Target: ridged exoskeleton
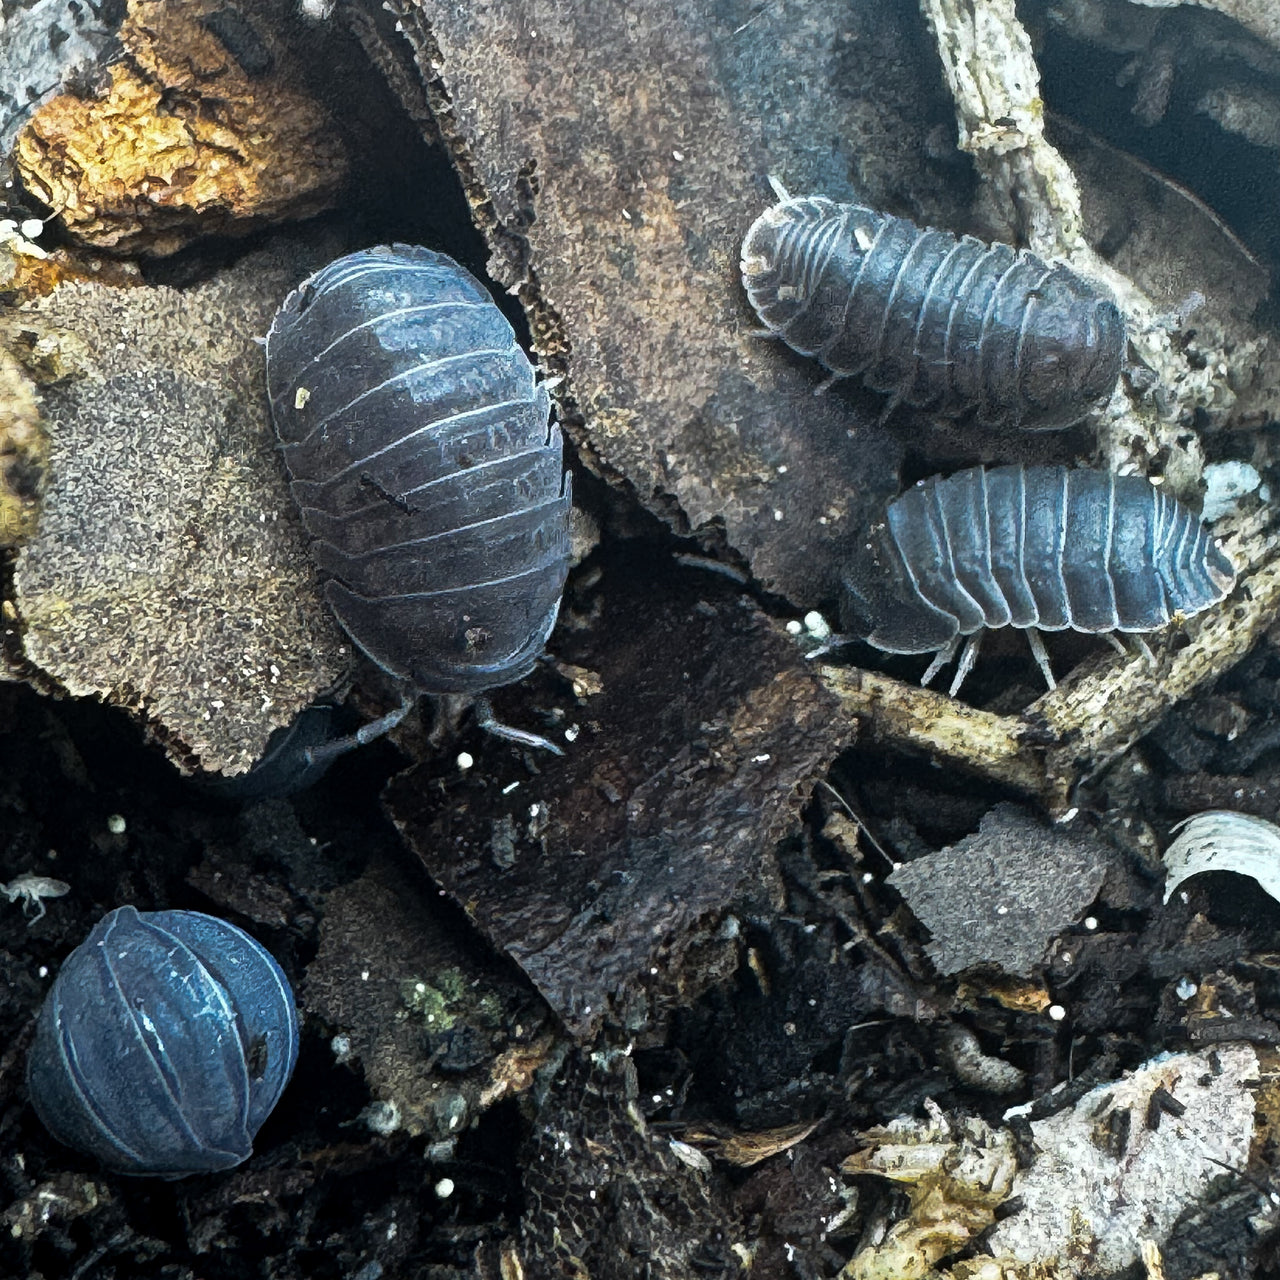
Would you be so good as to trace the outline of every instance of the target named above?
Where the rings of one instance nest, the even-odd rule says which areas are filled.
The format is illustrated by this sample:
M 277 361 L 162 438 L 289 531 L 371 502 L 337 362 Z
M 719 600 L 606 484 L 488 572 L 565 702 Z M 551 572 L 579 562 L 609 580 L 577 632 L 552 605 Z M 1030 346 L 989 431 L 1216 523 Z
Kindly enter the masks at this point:
M 60 1141 L 121 1172 L 176 1177 L 231 1168 L 251 1155 L 253 1138 L 278 1101 L 293 1072 L 298 1050 L 298 1023 L 291 988 L 276 962 L 258 942 L 224 920 L 187 910 L 142 913 L 127 905 L 106 915 L 64 963 L 39 1015 L 27 1071 L 30 1098 L 45 1127 Z
M 781 202 L 765 211 L 746 234 L 742 249 L 741 275 L 749 298 L 769 331 L 800 353 L 815 357 L 835 378 L 856 375 L 877 391 L 891 394 L 886 416 L 900 402 L 955 418 L 972 411 L 979 422 L 993 427 L 1056 428 L 1076 422 L 1117 384 L 1125 342 L 1124 320 L 1109 294 L 1060 263 L 1048 263 L 1028 251 L 932 229 L 858 205 L 836 203 L 821 197 L 788 197 L 778 188 Z
M 570 491 L 559 428 L 550 422 L 550 399 L 504 316 L 479 282 L 453 260 L 424 248 L 399 245 L 350 254 L 319 271 L 285 299 L 267 335 L 267 372 L 273 419 L 327 599 L 342 627 L 373 661 L 416 691 L 473 700 L 487 728 L 525 743 L 551 747 L 545 739 L 494 723 L 483 692 L 523 678 L 537 661 L 555 622 L 568 567 Z M 366 741 L 402 716 L 408 705 L 356 735 Z
M 1195 615 L 1223 598 L 1234 584 L 1235 570 L 1226 555 L 1193 513 L 1143 477 L 1059 466 L 1005 466 L 964 470 L 947 478 L 929 477 L 891 502 L 863 550 L 845 568 L 841 609 L 842 628 L 887 653 L 937 653 L 922 682 L 926 683 L 954 655 L 962 637 L 970 637 L 951 689 L 954 695 L 971 666 L 982 629 L 1009 626 L 1025 629 L 1050 687 L 1055 683 L 1037 629 L 1099 633 L 1151 631 L 1165 626 L 1177 615 Z

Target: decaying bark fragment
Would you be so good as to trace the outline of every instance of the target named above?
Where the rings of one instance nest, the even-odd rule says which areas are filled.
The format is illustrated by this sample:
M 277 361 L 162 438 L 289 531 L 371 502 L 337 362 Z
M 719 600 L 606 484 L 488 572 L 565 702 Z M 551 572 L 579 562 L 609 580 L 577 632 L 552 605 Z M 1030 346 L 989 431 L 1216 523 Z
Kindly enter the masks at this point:
M 976 966 L 988 966 L 1006 975 L 1033 978 L 1043 964 L 1052 939 L 1077 922 L 1098 893 L 1116 853 L 1092 831 L 1051 826 L 1018 806 L 1004 803 L 984 814 L 979 831 L 950 846 L 898 866 L 888 880 L 931 936 L 924 948 L 940 973 L 948 976 Z
M 913 16 L 878 0 L 807 0 L 645 3 L 582 10 L 547 0 L 457 6 L 429 0 L 391 0 L 432 98 L 440 136 L 457 167 L 477 222 L 493 250 L 489 272 L 524 303 L 539 358 L 564 379 L 558 388 L 567 431 L 583 460 L 680 532 L 724 536 L 765 586 L 811 606 L 835 594 L 840 564 L 881 502 L 895 490 L 905 439 L 879 423 L 855 390 L 815 397 L 822 372 L 759 337 L 739 279 L 741 237 L 771 199 L 766 176 L 776 174 L 790 189 L 853 198 L 850 173 L 895 185 L 908 173 L 946 202 L 946 187 L 923 176 L 928 112 L 945 101 Z
M 14 608 L 21 621 L 24 658 L 73 696 L 97 696 L 140 714 L 184 766 L 236 773 L 249 769 L 271 733 L 337 679 L 348 660 L 341 635 L 317 591 L 269 422 L 257 336 L 264 332 L 281 295 L 323 258 L 325 245 L 282 239 L 187 292 L 165 287 L 125 289 L 72 281 L 8 319 L 13 332 L 30 337 L 32 352 L 57 375 L 42 391 L 52 474 L 36 533 L 20 549 L 14 569 Z
M 525 1091 L 552 1054 L 555 1042 L 544 1008 L 502 965 L 484 963 L 454 938 L 452 928 L 435 911 L 430 890 L 407 883 L 399 868 L 379 856 L 360 878 L 333 891 L 327 898 L 318 951 L 299 994 L 305 1006 L 337 1030 L 334 1053 L 359 1063 L 375 1101 L 364 1117 L 377 1132 L 402 1131 L 452 1145 L 482 1111 L 501 1099 Z
M 346 175 L 347 159 L 331 120 L 320 104 L 289 86 L 276 63 L 278 53 L 236 9 L 204 0 L 132 0 L 120 37 L 128 56 L 106 69 L 102 95 L 85 97 L 65 92 L 41 106 L 17 138 L 16 164 L 28 188 L 55 210 L 69 231 L 91 247 L 133 254 L 168 255 L 195 238 L 217 233 L 246 234 L 270 222 L 313 215 L 332 204 Z
M 460 774 L 432 756 L 390 784 L 383 803 L 438 885 L 459 903 L 490 942 L 518 963 L 573 1035 L 589 1039 L 609 1017 L 634 1028 L 658 1026 L 666 1008 L 688 1004 L 700 988 L 737 965 L 737 924 L 724 918 L 733 907 L 772 911 L 781 894 L 774 846 L 795 821 L 811 781 L 851 739 L 854 728 L 789 639 L 719 577 L 689 571 L 672 578 L 633 561 L 604 576 L 600 603 L 588 630 L 564 629 L 553 643 L 560 658 L 597 673 L 599 689 L 571 707 L 566 756 L 530 772 L 511 763 L 509 753 L 487 749 L 486 769 Z M 539 701 L 567 702 L 562 683 Z M 537 676 L 526 683 L 537 700 Z
M 549 1080 L 522 1155 L 524 1211 L 517 1230 L 507 1241 L 476 1250 L 476 1273 L 483 1280 L 534 1280 L 541 1277 L 619 1277 L 638 1273 L 673 1278 L 748 1272 L 753 1246 L 751 1233 L 735 1212 L 724 1183 L 707 1176 L 699 1153 L 646 1122 L 635 1063 L 628 1052 L 605 1050 L 596 1053 L 572 1052 L 554 1080 Z
M 1031 249 L 1044 257 L 1083 258 L 1079 265 L 1089 268 L 1092 256 L 1084 240 L 1080 193 L 1074 173 L 1044 135 L 1044 105 L 1039 95 L 1040 81 L 1030 38 L 1017 17 L 1013 0 L 921 0 L 921 7 L 933 31 L 948 84 L 956 103 L 960 149 L 971 154 L 989 184 L 988 194 L 996 216 L 1006 227 L 1008 240 L 1025 238 Z M 1025 221 L 1016 226 L 1015 214 Z

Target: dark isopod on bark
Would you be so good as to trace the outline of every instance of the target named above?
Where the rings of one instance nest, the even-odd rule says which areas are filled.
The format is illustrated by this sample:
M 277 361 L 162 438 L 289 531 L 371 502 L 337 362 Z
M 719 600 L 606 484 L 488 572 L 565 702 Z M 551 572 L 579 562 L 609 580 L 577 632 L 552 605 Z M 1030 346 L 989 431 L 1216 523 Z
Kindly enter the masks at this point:
M 494 722 L 484 692 L 521 679 L 533 668 L 555 623 L 568 566 L 571 490 L 559 427 L 551 421 L 549 392 L 517 342 L 511 326 L 483 286 L 454 260 L 423 247 L 396 245 L 354 253 L 325 266 L 285 299 L 266 338 L 267 376 L 273 419 L 326 599 L 346 633 L 377 665 L 416 692 L 473 702 L 484 727 L 514 740 L 558 750 L 543 738 Z M 386 732 L 408 709 L 406 705 L 361 730 L 344 748 Z
M 973 413 L 979 423 L 998 428 L 1054 429 L 1073 423 L 1113 390 L 1120 372 L 1126 332 L 1122 315 L 1106 290 L 1059 263 L 1046 262 L 1029 251 L 918 226 L 902 218 L 816 196 L 790 197 L 776 187 L 781 198 L 752 224 L 743 241 L 741 268 L 744 288 L 767 330 L 801 354 L 814 357 L 836 378 L 859 376 L 870 388 L 890 395 L 885 417 L 901 402 L 951 418 Z
M 950 691 L 955 693 L 972 667 L 982 629 L 1009 626 L 1024 629 L 1050 688 L 1055 684 L 1038 630 L 1141 633 L 1163 628 L 1176 616 L 1196 615 L 1225 597 L 1236 581 L 1233 564 L 1194 513 L 1143 477 L 1079 468 L 1016 465 L 965 470 L 947 477 L 929 477 L 892 501 L 862 550 L 845 569 L 841 607 L 842 628 L 851 636 L 890 653 L 937 653 L 921 683 L 927 683 L 969 637 Z

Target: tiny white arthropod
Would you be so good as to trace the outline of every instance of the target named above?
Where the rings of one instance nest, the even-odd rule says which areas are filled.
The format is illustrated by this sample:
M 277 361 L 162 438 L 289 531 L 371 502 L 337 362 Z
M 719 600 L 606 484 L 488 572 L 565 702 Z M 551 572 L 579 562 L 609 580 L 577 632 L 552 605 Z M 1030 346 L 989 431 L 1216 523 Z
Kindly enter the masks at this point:
M 22 875 L 7 883 L 0 882 L 0 893 L 4 894 L 10 903 L 23 899 L 23 911 L 32 924 L 47 914 L 43 899 L 61 897 L 69 892 L 70 887 L 66 882 L 29 873 Z M 37 909 L 33 917 L 28 910 L 31 905 Z

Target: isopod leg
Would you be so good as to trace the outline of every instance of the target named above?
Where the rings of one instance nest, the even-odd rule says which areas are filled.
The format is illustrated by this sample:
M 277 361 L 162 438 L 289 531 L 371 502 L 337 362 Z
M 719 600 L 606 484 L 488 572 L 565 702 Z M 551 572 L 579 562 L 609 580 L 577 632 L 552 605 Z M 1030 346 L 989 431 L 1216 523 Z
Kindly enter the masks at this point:
M 383 736 L 399 724 L 413 707 L 415 699 L 407 695 L 398 708 L 362 726 L 354 733 L 331 741 L 314 748 L 305 748 L 304 758 L 308 767 L 325 764 L 350 751 L 365 745 Z
M 1151 665 L 1156 664 L 1156 658 L 1146 636 L 1139 633 L 1128 633 L 1122 642 L 1114 633 L 1106 633 L 1105 637 L 1117 652 L 1126 657 L 1141 656 Z
M 852 635 L 847 635 L 836 632 L 832 633 L 810 650 L 806 650 L 804 657 L 806 661 L 813 661 L 857 642 L 859 637 Z
M 910 388 L 909 384 L 898 388 L 893 391 L 880 415 L 878 423 L 881 427 L 885 426 L 896 410 L 903 401 L 907 392 Z
M 477 723 L 485 731 L 495 736 L 533 748 L 544 749 L 562 757 L 564 753 L 559 746 L 542 736 L 504 724 L 496 719 L 491 704 L 487 698 L 476 698 L 474 704 Z
M 960 644 L 961 637 L 957 635 L 943 648 L 938 650 L 922 677 L 920 683 L 922 687 L 927 687 L 941 669 L 951 661 L 955 656 Z
M 768 175 L 767 180 L 770 186 L 779 202 L 785 203 L 791 199 L 789 194 L 779 179 L 774 175 Z
M 962 652 L 949 692 L 950 696 L 955 697 L 973 666 L 977 657 L 984 632 L 979 630 L 969 637 Z
M 1028 643 L 1034 657 L 1044 676 L 1048 689 L 1052 690 L 1056 688 L 1056 682 L 1051 667 L 1048 655 L 1039 632 L 1033 628 L 1029 628 L 1026 632 Z

